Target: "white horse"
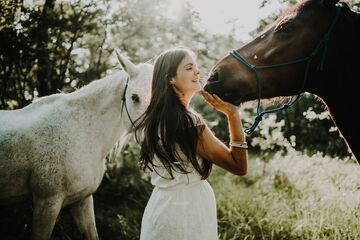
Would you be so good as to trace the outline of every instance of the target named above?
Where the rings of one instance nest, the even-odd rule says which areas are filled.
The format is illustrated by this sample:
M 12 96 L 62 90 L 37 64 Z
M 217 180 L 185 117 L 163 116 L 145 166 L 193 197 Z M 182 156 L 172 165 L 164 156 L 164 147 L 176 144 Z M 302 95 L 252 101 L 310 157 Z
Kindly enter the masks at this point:
M 33 203 L 33 216 L 32 239 L 41 240 L 49 239 L 61 208 L 70 204 L 72 214 L 81 233 L 86 239 L 99 239 L 96 228 L 92 194 L 96 191 L 103 177 L 105 166 L 105 157 L 120 138 L 131 126 L 132 122 L 144 112 L 147 105 L 147 94 L 150 90 L 150 81 L 153 69 L 151 64 L 144 64 L 135 65 L 126 58 L 117 53 L 118 58 L 124 70 L 99 80 L 94 81 L 82 88 L 72 93 L 66 94 L 55 94 L 41 98 L 37 101 L 19 110 L 0 111 L 0 203 L 11 202 L 24 196 L 31 196 Z

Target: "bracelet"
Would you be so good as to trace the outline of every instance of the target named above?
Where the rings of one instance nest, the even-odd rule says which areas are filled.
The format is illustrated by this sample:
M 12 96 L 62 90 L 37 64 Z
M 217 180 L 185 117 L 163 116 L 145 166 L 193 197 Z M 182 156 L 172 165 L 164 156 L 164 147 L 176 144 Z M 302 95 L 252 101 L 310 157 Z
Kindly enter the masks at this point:
M 248 148 L 247 142 L 231 141 L 230 144 L 231 147 L 236 147 L 246 149 Z

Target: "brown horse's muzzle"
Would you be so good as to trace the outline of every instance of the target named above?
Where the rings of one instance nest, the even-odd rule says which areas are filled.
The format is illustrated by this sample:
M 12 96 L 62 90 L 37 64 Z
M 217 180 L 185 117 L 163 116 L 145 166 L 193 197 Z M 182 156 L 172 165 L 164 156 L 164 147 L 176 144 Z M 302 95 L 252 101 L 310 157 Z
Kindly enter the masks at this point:
M 210 76 L 207 81 L 204 87 L 204 90 L 212 94 L 216 94 L 218 96 L 223 100 L 227 102 L 229 102 L 235 105 L 239 105 L 240 104 L 240 100 L 238 99 L 238 95 L 234 89 L 229 88 L 225 85 L 223 80 L 220 80 L 219 75 L 217 72 L 216 73 Z

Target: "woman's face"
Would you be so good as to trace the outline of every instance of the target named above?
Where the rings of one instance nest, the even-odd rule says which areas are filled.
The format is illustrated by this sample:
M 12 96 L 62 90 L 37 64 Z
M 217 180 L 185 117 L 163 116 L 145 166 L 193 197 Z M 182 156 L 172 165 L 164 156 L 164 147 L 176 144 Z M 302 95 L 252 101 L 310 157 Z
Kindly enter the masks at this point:
M 177 69 L 177 72 L 175 77 L 173 77 L 170 83 L 174 85 L 178 91 L 179 91 L 183 94 L 193 94 L 193 93 L 201 90 L 202 88 L 200 84 L 200 72 L 195 61 L 192 56 L 188 54 L 188 55 L 184 57 L 184 58 L 179 65 Z

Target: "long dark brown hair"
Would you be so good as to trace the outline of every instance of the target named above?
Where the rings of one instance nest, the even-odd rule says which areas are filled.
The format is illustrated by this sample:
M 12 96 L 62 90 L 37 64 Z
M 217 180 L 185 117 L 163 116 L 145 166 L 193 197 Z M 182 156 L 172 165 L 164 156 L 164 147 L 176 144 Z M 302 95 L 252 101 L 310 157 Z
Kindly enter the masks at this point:
M 199 164 L 196 155 L 196 147 L 198 142 L 199 136 L 204 129 L 204 125 L 197 126 L 200 120 L 198 116 L 187 110 L 180 100 L 170 83 L 171 79 L 176 76 L 178 66 L 187 55 L 194 55 L 190 50 L 182 48 L 176 48 L 165 51 L 156 58 L 153 71 L 151 95 L 150 104 L 142 116 L 136 121 L 134 130 L 142 133 L 142 137 L 140 157 L 140 166 L 144 169 L 149 168 L 154 170 L 154 157 L 156 155 L 173 179 L 172 171 L 176 171 L 184 174 L 188 173 L 186 166 L 186 161 L 190 162 L 196 171 L 201 175 L 202 179 L 206 179 L 209 175 L 211 171 L 212 163 L 204 159 L 203 164 Z

